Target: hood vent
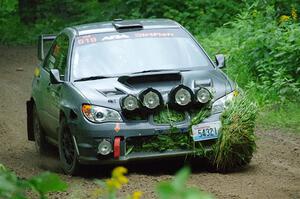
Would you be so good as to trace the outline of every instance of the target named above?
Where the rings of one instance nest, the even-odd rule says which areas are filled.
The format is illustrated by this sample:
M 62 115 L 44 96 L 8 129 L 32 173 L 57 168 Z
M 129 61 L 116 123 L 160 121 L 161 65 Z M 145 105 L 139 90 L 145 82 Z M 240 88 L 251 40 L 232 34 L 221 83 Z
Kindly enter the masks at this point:
M 210 78 L 208 79 L 198 80 L 194 80 L 194 88 L 196 89 L 202 87 L 207 87 L 205 88 L 212 87 L 213 85 L 213 83 L 211 79 Z
M 105 96 L 108 97 L 119 95 L 123 95 L 126 93 L 121 90 L 117 88 L 113 89 L 115 90 L 109 89 L 111 90 L 96 90 Z
M 145 75 L 127 76 L 123 76 L 118 78 L 118 81 L 123 84 L 130 86 L 144 83 L 161 82 L 181 81 L 181 74 L 176 72 L 177 73 L 171 73 L 155 74 Z

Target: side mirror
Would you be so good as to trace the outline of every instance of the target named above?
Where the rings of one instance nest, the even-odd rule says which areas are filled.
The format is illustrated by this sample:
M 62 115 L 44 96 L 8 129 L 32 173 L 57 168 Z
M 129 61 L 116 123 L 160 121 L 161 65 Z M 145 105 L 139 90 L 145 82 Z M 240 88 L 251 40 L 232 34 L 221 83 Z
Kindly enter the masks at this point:
M 216 55 L 215 56 L 215 61 L 218 68 L 224 68 L 226 66 L 225 61 L 225 56 L 222 54 L 218 54 Z
M 59 71 L 58 69 L 51 69 L 50 72 L 50 83 L 53 84 L 59 84 L 63 82 L 63 81 L 60 80 L 60 76 Z

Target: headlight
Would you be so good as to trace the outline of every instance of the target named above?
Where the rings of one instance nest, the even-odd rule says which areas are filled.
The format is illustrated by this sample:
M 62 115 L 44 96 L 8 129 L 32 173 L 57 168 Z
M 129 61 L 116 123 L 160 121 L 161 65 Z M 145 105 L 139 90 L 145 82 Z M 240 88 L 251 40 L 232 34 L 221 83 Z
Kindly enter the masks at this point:
M 196 93 L 196 97 L 197 101 L 204 104 L 208 102 L 210 99 L 211 101 L 211 93 L 205 88 L 200 88 Z
M 140 94 L 140 97 L 141 101 L 146 108 L 153 110 L 161 106 L 163 101 L 161 96 L 159 92 L 157 90 L 150 88 L 148 89 L 147 89 Z
M 82 111 L 84 115 L 89 121 L 94 122 L 100 123 L 103 122 L 121 122 L 122 120 L 122 119 L 119 113 L 116 111 L 112 109 L 92 105 L 88 104 L 83 104 L 82 107 Z
M 176 87 L 171 91 L 170 96 L 172 102 L 175 103 L 180 106 L 185 106 L 189 105 L 192 101 L 193 95 L 192 91 L 188 87 L 181 85 L 180 85 Z
M 126 97 L 122 99 L 122 103 L 121 105 L 122 109 L 126 110 L 127 111 L 133 111 L 139 108 L 139 103 L 138 99 L 134 96 L 133 95 L 130 95 L 126 96 Z
M 212 104 L 212 114 L 214 114 L 223 112 L 226 107 L 226 104 L 232 100 L 234 96 L 237 96 L 238 95 L 238 91 L 234 91 L 217 100 Z

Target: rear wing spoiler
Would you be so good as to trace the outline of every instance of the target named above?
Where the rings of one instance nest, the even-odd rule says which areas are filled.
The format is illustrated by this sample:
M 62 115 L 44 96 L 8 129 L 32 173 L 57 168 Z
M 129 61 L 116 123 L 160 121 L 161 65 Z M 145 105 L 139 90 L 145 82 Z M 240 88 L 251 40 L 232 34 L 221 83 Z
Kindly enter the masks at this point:
M 43 61 L 45 57 L 45 56 L 48 52 L 49 51 L 53 41 L 55 40 L 56 36 L 57 35 L 52 35 L 48 34 L 50 35 L 40 35 L 38 38 L 38 59 L 41 61 Z

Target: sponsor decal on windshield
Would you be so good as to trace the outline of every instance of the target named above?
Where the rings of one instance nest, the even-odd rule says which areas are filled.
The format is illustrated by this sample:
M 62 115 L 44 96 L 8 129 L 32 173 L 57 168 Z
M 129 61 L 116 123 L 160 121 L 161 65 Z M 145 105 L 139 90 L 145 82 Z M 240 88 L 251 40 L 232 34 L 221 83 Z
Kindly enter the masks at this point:
M 127 35 L 123 34 L 118 34 L 116 35 L 112 35 L 106 36 L 102 38 L 102 41 L 116 40 L 123 39 L 127 39 L 131 38 Z
M 97 38 L 93 35 L 84 35 L 86 36 L 82 36 L 78 38 L 77 43 L 80 45 L 86 44 L 95 43 L 97 42 Z
M 174 33 L 168 32 L 145 32 L 141 33 L 137 33 L 136 32 L 135 37 L 139 38 L 152 37 L 173 37 L 174 35 Z
M 187 37 L 187 34 L 183 31 L 176 29 L 171 29 L 163 30 L 159 29 L 157 30 L 145 30 L 136 32 L 116 33 L 101 33 L 89 35 L 82 36 L 78 37 L 77 42 L 78 45 L 83 45 L 90 44 L 98 42 L 103 42 L 121 40 L 131 39 L 148 38 L 161 38 L 182 37 Z

